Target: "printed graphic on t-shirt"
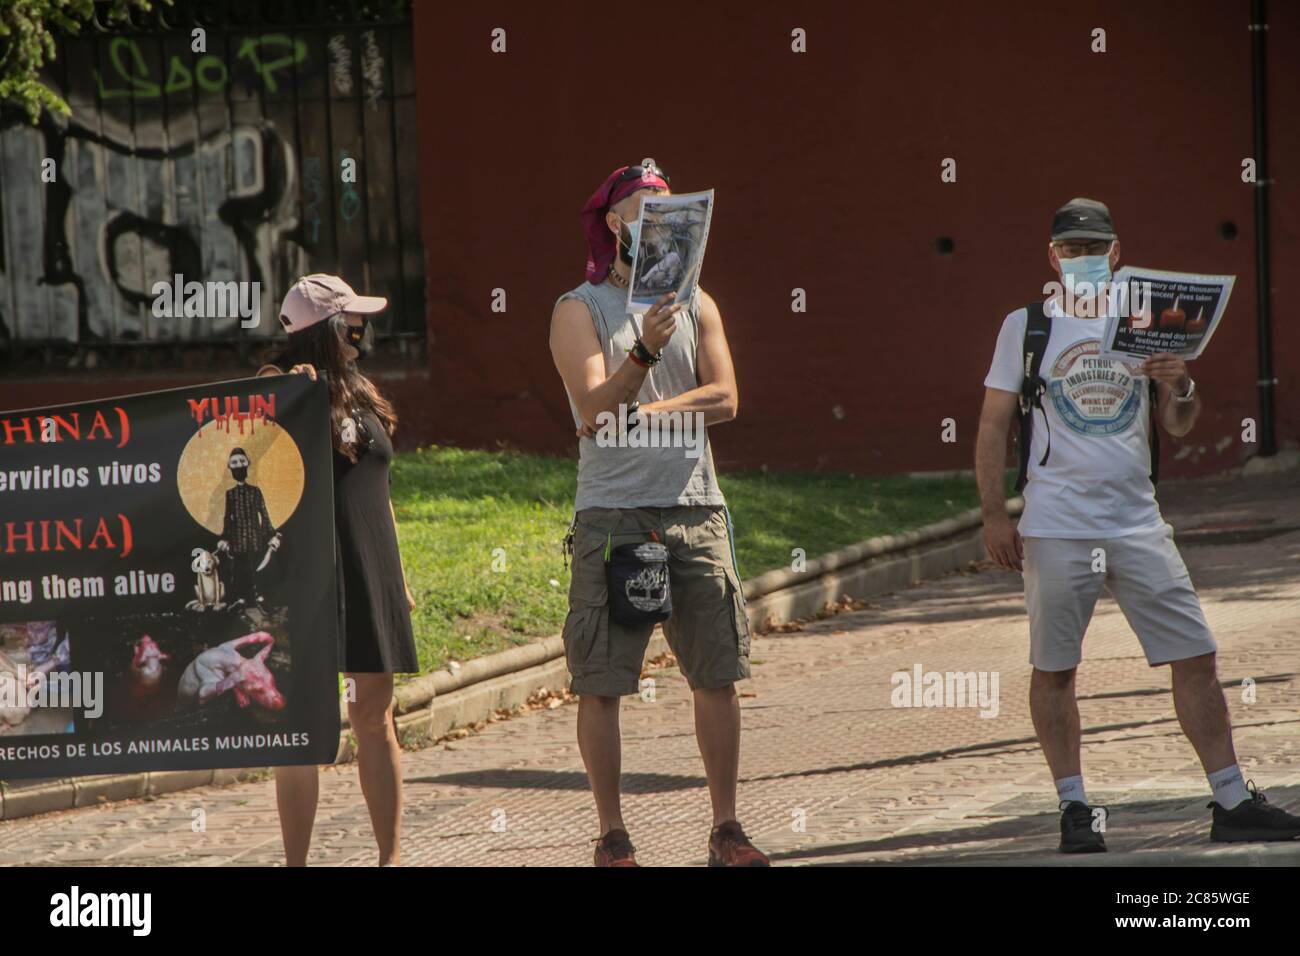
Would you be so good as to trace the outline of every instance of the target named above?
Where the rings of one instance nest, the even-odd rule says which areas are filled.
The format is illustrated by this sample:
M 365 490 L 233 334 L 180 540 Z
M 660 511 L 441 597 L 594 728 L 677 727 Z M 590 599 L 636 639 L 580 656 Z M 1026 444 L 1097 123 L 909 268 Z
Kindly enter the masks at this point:
M 1108 436 L 1123 432 L 1133 424 L 1139 409 L 1141 393 L 1136 378 L 1123 362 L 1097 358 L 1101 344 L 1097 338 L 1081 340 L 1062 351 L 1057 358 L 1048 377 L 1049 389 L 1056 412 L 1064 423 L 1078 433 L 1089 436 Z

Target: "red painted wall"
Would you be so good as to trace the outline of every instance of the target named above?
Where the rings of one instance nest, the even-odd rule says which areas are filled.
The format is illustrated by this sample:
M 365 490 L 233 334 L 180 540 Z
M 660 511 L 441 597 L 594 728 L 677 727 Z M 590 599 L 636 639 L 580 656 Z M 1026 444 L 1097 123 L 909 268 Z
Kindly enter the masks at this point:
M 1252 186 L 1241 183 L 1241 161 L 1252 152 L 1248 0 L 1146 2 L 861 4 L 722 3 L 463 5 L 417 2 L 415 32 L 432 380 L 427 399 L 436 437 L 487 447 L 501 440 L 532 450 L 572 450 L 572 421 L 545 342 L 555 296 L 580 282 L 586 252 L 577 210 L 612 167 L 650 155 L 666 166 L 678 191 L 715 187 L 718 199 L 702 281 L 722 306 L 741 385 L 741 416 L 713 433 L 716 457 L 726 465 L 888 471 L 970 467 L 983 378 L 1002 317 L 1035 296 L 1050 275 L 1045 249 L 1051 212 L 1072 195 L 1099 197 L 1111 205 L 1129 264 L 1236 274 L 1239 278 L 1225 321 L 1194 373 L 1210 405 L 1187 442 L 1166 444 L 1166 474 L 1207 471 L 1241 462 L 1240 421 L 1256 414 Z M 1300 112 L 1300 8 L 1274 0 L 1269 38 L 1274 294 L 1279 436 L 1300 438 L 1300 331 L 1290 319 L 1300 295 L 1300 198 L 1295 189 L 1300 128 L 1283 120 Z M 806 29 L 809 53 L 790 52 L 790 30 Z M 807 290 L 808 313 L 789 312 L 794 287 Z M 940 442 L 940 421 L 957 419 L 957 443 Z M 940 182 L 940 162 L 957 159 L 957 183 Z M 1107 30 L 1107 53 L 1089 51 L 1094 27 Z M 506 30 L 507 53 L 490 52 L 491 30 Z M 506 290 L 507 312 L 489 311 L 494 288 Z M 935 251 L 939 236 L 956 242 L 950 256 Z M 1219 226 L 1231 221 L 1239 236 L 1225 241 Z

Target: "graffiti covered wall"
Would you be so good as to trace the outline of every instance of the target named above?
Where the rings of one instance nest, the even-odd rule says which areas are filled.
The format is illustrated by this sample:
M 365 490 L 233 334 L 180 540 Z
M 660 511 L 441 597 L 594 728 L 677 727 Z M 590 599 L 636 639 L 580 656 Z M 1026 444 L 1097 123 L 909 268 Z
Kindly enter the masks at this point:
M 0 111 L 0 347 L 232 341 L 276 334 L 278 303 L 295 277 L 313 271 L 339 272 L 359 289 L 388 296 L 393 304 L 376 331 L 422 337 L 424 328 L 423 259 L 419 237 L 417 156 L 409 23 L 260 24 L 257 30 L 206 27 L 204 51 L 194 51 L 190 28 L 65 38 L 47 81 L 62 93 L 73 111 L 68 122 L 45 118 L 35 127 L 17 110 Z M 198 281 L 259 282 L 261 323 L 245 332 L 237 316 L 156 317 L 152 310 L 152 286 L 177 274 Z M 349 161 L 357 173 L 353 183 L 342 174 Z

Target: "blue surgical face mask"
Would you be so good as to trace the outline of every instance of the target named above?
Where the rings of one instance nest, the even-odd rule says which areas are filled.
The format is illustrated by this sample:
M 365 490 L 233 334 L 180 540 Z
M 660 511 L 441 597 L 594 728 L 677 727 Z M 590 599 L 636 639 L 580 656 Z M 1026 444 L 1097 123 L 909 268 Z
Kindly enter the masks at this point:
M 1067 289 L 1072 292 L 1081 283 L 1087 283 L 1092 291 L 1088 295 L 1095 295 L 1100 289 L 1101 284 L 1109 281 L 1112 276 L 1110 264 L 1110 248 L 1102 255 L 1081 256 L 1070 258 L 1058 258 L 1063 280 Z
M 625 244 L 620 234 L 619 242 L 620 246 L 619 252 L 621 257 L 629 266 L 632 261 L 633 251 L 636 248 L 639 236 L 639 222 L 636 220 L 629 222 L 622 220 L 620 216 L 620 221 L 629 229 L 630 240 Z

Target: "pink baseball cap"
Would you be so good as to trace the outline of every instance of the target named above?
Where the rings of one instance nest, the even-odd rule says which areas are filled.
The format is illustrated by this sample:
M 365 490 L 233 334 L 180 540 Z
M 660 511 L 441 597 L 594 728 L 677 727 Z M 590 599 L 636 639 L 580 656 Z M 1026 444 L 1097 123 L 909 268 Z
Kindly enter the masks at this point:
M 325 274 L 313 274 L 298 279 L 285 296 L 280 311 L 280 320 L 285 329 L 290 333 L 302 330 L 342 312 L 365 314 L 380 312 L 388 306 L 388 300 L 383 297 L 358 295 L 341 277 Z

